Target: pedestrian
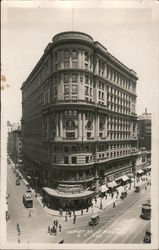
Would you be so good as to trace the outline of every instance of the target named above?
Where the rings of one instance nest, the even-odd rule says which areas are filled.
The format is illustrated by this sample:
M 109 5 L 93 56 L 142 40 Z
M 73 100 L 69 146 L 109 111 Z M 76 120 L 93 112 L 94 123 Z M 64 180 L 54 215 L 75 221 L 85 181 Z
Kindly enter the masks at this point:
M 56 222 L 55 219 L 53 224 L 55 227 L 56 223 Z
M 31 217 L 31 212 L 29 210 L 29 217 Z
M 76 222 L 76 215 L 74 215 L 73 224 L 77 223 Z
M 69 210 L 69 215 L 71 219 L 71 210 Z
M 67 222 L 67 215 L 65 215 L 65 222 Z
M 56 227 L 58 227 L 58 220 L 56 220 Z
M 147 190 L 147 187 L 145 185 L 145 190 Z
M 59 226 L 59 232 L 61 232 L 62 227 L 60 223 Z
M 113 204 L 113 208 L 115 208 L 115 201 Z
M 87 211 L 88 213 L 89 208 L 87 205 Z
M 83 214 L 83 208 L 81 211 L 81 217 Z
M 105 199 L 107 199 L 107 194 L 105 194 Z
M 48 233 L 50 233 L 50 226 L 48 226 Z

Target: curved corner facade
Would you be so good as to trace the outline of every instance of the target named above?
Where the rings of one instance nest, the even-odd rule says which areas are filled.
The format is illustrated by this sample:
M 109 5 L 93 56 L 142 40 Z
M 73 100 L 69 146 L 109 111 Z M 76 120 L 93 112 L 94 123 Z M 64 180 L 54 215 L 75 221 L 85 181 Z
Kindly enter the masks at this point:
M 38 180 L 38 184 L 44 187 L 44 193 L 45 199 L 50 207 L 61 208 L 74 207 L 78 208 L 88 206 L 95 193 L 98 192 L 99 186 L 132 171 L 132 167 L 137 153 L 137 117 L 135 112 L 136 108 L 136 83 L 138 78 L 133 70 L 129 69 L 109 53 L 106 48 L 99 43 L 94 41 L 90 36 L 84 33 L 76 32 L 64 32 L 56 35 L 46 48 L 43 55 L 27 79 L 22 86 L 22 122 L 23 162 L 32 178 Z

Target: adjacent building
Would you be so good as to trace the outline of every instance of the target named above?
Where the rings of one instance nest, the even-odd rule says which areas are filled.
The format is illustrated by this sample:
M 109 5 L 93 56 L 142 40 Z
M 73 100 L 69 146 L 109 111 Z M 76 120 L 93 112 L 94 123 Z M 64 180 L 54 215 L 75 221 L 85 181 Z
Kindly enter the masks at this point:
M 22 85 L 22 145 L 23 163 L 28 168 L 30 175 L 34 178 L 38 178 L 39 185 L 43 186 L 44 198 L 50 207 L 59 208 L 76 207 L 78 208 L 88 206 L 91 200 L 99 189 L 99 185 L 109 185 L 113 180 L 121 178 L 134 170 L 137 154 L 137 126 L 136 103 L 136 86 L 138 78 L 135 72 L 127 67 L 112 55 L 108 51 L 104 46 L 85 33 L 72 31 L 60 33 L 54 36 L 51 43 L 48 44 L 42 56 L 35 67 Z
M 8 135 L 7 148 L 7 152 L 11 159 L 15 164 L 19 164 L 21 162 L 22 158 L 22 148 L 21 131 L 21 125 L 19 124 L 10 124 L 9 122 L 8 131 Z
M 149 113 L 148 114 L 147 109 L 145 109 L 145 113 L 144 113 L 138 117 L 137 121 L 138 135 L 138 147 L 141 148 L 145 148 L 147 150 L 151 150 L 151 113 Z

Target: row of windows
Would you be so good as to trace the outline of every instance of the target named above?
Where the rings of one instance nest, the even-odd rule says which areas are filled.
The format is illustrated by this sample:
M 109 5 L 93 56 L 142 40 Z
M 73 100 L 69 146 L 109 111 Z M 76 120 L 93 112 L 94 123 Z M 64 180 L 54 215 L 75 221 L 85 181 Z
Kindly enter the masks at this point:
M 129 79 L 116 70 L 111 67 L 107 64 L 105 63 L 101 60 L 99 60 L 99 64 L 97 65 L 99 65 L 98 74 L 103 77 L 110 80 L 111 81 L 112 81 L 118 85 L 120 85 L 122 87 L 128 89 L 126 90 L 130 90 L 131 89 L 134 93 L 135 91 L 135 85 L 132 83 L 131 83 Z

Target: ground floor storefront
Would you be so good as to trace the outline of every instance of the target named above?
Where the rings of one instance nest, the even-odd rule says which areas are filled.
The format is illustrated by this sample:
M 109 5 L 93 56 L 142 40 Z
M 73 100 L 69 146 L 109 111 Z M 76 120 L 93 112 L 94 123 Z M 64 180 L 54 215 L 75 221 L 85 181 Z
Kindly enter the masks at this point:
M 42 191 L 43 191 L 43 200 L 45 204 L 46 205 L 50 208 L 58 210 L 61 209 L 65 211 L 68 209 L 75 210 L 83 209 L 88 207 L 91 206 L 92 202 L 92 200 L 95 196 L 95 192 L 86 190 L 78 193 L 63 193 L 58 191 L 58 190 L 46 187 L 44 187 Z

